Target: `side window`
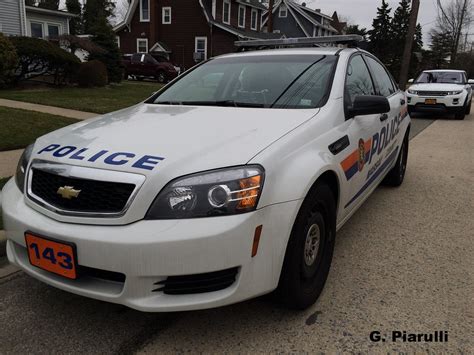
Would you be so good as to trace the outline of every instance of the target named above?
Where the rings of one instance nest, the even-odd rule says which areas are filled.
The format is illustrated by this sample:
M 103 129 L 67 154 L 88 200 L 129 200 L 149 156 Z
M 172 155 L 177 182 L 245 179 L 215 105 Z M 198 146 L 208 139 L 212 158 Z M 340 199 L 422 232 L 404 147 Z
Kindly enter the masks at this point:
M 374 79 L 377 84 L 377 94 L 387 97 L 393 94 L 396 90 L 390 77 L 385 68 L 378 62 L 374 59 L 366 56 L 366 59 L 371 70 L 373 74 Z
M 358 55 L 351 58 L 346 74 L 345 95 L 345 101 L 346 105 L 352 105 L 356 96 L 361 95 L 374 95 L 375 93 L 371 77 L 368 69 L 361 55 Z
M 137 54 L 133 54 L 131 61 L 134 63 L 139 63 L 141 59 L 141 56 L 143 56 L 139 53 L 135 53 Z

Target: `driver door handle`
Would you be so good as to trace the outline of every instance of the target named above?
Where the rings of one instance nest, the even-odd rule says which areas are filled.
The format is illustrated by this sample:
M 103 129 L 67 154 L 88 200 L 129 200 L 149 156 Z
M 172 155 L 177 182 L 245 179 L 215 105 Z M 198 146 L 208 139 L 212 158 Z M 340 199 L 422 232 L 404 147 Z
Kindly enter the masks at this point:
M 385 113 L 381 115 L 380 116 L 379 118 L 380 120 L 382 122 L 388 119 L 388 115 Z

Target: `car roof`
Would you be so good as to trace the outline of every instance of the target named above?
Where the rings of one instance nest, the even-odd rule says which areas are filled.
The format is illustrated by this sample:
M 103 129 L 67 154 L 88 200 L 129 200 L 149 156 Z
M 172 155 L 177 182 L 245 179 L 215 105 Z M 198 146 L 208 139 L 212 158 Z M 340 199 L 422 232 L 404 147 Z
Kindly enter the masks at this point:
M 261 56 L 284 55 L 334 55 L 343 50 L 348 50 L 337 47 L 306 47 L 304 48 L 295 48 L 273 49 L 269 49 L 257 50 L 235 53 L 233 53 L 222 55 L 215 58 L 231 58 L 235 57 L 256 56 Z M 354 51 L 357 49 L 349 48 Z

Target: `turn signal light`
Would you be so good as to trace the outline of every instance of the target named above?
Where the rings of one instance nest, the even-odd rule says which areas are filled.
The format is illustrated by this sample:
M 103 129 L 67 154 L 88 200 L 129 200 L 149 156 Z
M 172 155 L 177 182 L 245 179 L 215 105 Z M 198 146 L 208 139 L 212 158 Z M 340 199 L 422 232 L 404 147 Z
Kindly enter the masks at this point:
M 249 178 L 241 179 L 239 182 L 241 190 L 237 192 L 236 200 L 240 200 L 236 208 L 239 209 L 245 209 L 252 208 L 256 206 L 260 188 L 261 179 L 261 175 L 257 175 Z

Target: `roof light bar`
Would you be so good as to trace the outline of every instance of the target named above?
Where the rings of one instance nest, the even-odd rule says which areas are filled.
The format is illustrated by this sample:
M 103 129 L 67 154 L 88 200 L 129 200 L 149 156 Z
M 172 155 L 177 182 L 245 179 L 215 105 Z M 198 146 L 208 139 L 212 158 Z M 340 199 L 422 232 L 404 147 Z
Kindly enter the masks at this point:
M 332 44 L 353 45 L 357 46 L 358 43 L 364 41 L 363 37 L 359 35 L 334 35 L 336 36 L 314 37 L 286 38 L 279 39 L 257 40 L 238 41 L 234 42 L 235 46 L 242 48 L 248 47 L 251 48 L 259 47 L 280 46 L 284 47 L 295 46 L 308 46 L 324 44 Z

